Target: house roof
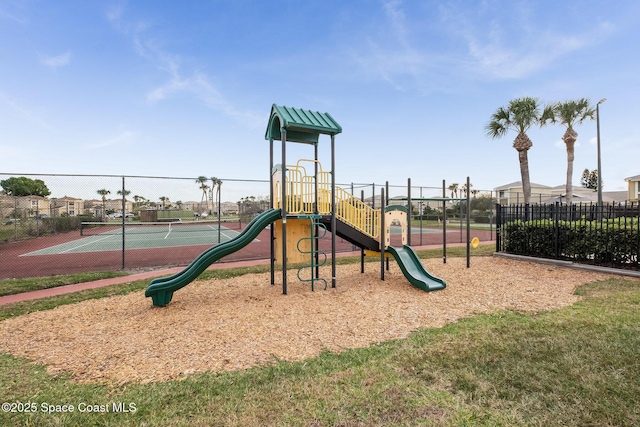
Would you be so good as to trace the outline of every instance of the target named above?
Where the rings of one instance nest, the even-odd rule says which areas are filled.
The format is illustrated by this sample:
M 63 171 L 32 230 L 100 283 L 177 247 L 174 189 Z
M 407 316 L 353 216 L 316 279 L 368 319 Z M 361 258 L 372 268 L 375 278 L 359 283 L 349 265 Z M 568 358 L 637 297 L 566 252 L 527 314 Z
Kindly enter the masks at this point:
M 597 203 L 597 192 L 595 191 L 584 189 L 585 191 L 573 192 L 573 203 Z M 610 191 L 608 192 L 603 192 L 602 195 L 603 202 L 608 203 L 621 203 L 627 200 L 627 191 Z M 543 203 L 552 203 L 558 201 L 564 201 L 566 194 L 562 193 L 545 198 L 540 201 Z
M 625 178 L 625 181 L 640 181 L 640 175 L 636 175 L 634 176 L 630 176 L 632 177 Z
M 607 192 L 603 192 L 603 197 L 606 196 L 612 199 L 613 201 L 618 202 L 623 202 L 627 201 L 628 197 L 628 192 L 626 191 L 611 191 Z
M 322 113 L 290 107 L 274 105 L 273 103 L 265 136 L 265 140 L 278 140 L 282 138 L 281 131 L 285 129 L 287 141 L 315 144 L 319 141 L 319 134 L 335 135 L 342 132 L 341 126 L 327 113 Z
M 494 188 L 494 191 L 510 189 L 511 188 L 521 188 L 522 186 L 522 182 L 520 181 L 517 181 L 497 187 Z M 530 183 L 531 187 L 546 188 L 551 189 L 552 187 L 545 185 L 535 183 L 531 182 L 533 183 Z

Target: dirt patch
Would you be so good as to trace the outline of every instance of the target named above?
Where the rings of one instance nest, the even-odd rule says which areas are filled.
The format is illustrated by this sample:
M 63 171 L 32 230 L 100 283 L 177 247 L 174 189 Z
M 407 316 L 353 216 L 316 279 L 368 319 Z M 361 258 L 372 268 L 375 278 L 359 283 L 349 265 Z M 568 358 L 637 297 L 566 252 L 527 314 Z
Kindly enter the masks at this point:
M 175 293 L 173 301 L 166 308 L 155 308 L 142 292 L 90 301 L 30 314 L 0 322 L 0 351 L 29 359 L 47 366 L 50 373 L 70 372 L 74 381 L 87 382 L 142 383 L 174 379 L 198 372 L 242 369 L 279 360 L 294 361 L 316 356 L 324 349 L 338 352 L 349 348 L 364 347 L 377 342 L 406 337 L 416 329 L 436 327 L 476 314 L 506 309 L 525 311 L 549 310 L 572 304 L 579 299 L 573 293 L 577 285 L 609 277 L 604 274 L 584 272 L 511 260 L 487 257 L 472 259 L 472 267 L 466 270 L 463 258 L 450 258 L 446 265 L 440 260 L 422 260 L 432 274 L 447 280 L 447 289 L 428 294 L 410 285 L 394 262 L 382 282 L 378 263 L 366 264 L 366 274 L 359 274 L 360 264 L 337 267 L 338 288 L 311 292 L 309 286 L 298 281 L 294 270 L 288 280 L 288 295 L 282 296 L 281 285 L 269 285 L 269 274 L 248 275 L 229 280 L 198 281 Z M 330 267 L 321 270 L 321 277 L 330 277 Z

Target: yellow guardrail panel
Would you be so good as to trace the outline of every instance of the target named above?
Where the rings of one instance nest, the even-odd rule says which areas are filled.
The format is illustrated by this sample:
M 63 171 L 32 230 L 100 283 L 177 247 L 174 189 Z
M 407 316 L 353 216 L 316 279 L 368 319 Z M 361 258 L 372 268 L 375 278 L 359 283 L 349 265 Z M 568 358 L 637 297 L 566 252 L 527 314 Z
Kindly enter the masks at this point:
M 312 214 L 317 209 L 318 214 L 328 215 L 332 212 L 331 199 L 331 172 L 323 172 L 320 163 L 313 160 L 302 159 L 294 166 L 287 166 L 286 173 L 287 199 L 285 203 L 287 213 L 296 214 Z M 336 217 L 370 237 L 378 238 L 380 231 L 380 211 L 374 209 L 342 188 L 335 186 L 335 199 L 336 203 L 335 210 Z M 274 195 L 274 207 L 282 208 L 281 191 L 282 182 L 276 181 Z M 318 172 L 316 176 L 307 175 L 305 167 L 300 164 L 302 161 L 318 164 Z

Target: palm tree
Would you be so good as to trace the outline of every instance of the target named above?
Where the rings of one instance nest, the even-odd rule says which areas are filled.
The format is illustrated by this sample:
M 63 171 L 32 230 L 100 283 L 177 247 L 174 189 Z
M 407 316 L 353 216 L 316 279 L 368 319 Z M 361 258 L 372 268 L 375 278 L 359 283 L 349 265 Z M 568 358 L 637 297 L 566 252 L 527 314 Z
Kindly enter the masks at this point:
M 573 185 L 572 181 L 575 144 L 578 135 L 573 126 L 581 124 L 587 119 L 595 120 L 595 108 L 590 106 L 590 101 L 584 97 L 578 100 L 567 100 L 563 102 L 558 102 L 552 105 L 552 114 L 544 119 L 552 123 L 558 122 L 567 128 L 562 138 L 566 146 L 567 158 L 566 191 L 566 204 L 572 204 L 573 190 Z
M 473 185 L 472 183 L 469 183 L 469 188 L 467 188 L 467 184 L 465 182 L 462 187 L 461 194 L 464 194 L 465 199 L 467 196 L 467 192 L 470 191 L 471 191 L 472 194 L 474 192 L 470 189 L 474 186 Z
M 162 202 L 162 206 L 161 204 L 163 211 L 165 208 L 165 203 L 169 202 L 169 198 L 165 196 L 162 196 L 158 199 Z
M 217 208 L 218 216 L 220 216 L 220 202 L 219 198 L 220 194 L 220 189 L 222 182 L 222 180 L 221 180 L 216 177 L 211 177 L 212 184 L 211 191 L 211 196 L 212 204 L 214 200 L 214 196 L 213 193 L 215 188 L 216 195 L 215 199 L 215 203 L 217 203 Z
M 134 195 L 133 197 L 134 203 L 134 210 L 138 209 L 141 206 L 142 202 L 146 199 L 143 197 L 138 195 Z
M 502 137 L 510 130 L 516 131 L 517 135 L 514 141 L 513 146 L 518 152 L 525 204 L 529 204 L 531 196 L 531 187 L 529 174 L 528 155 L 528 151 L 532 146 L 532 142 L 526 133 L 530 127 L 537 124 L 544 125 L 548 117 L 552 116 L 552 111 L 551 107 L 545 107 L 543 112 L 540 111 L 541 103 L 537 98 L 525 97 L 515 99 L 510 101 L 508 107 L 500 107 L 491 117 L 490 122 L 485 126 L 486 136 L 495 139 Z
M 207 190 L 209 187 L 206 183 L 208 179 L 206 176 L 199 176 L 196 180 L 195 182 L 201 186 L 199 187 L 202 191 L 203 192 L 200 204 L 200 214 L 202 214 L 202 202 L 207 199 Z
M 457 198 L 458 192 L 459 183 L 452 183 L 448 188 L 451 192 L 451 198 Z
M 102 196 L 102 205 L 103 203 L 102 212 L 102 218 L 103 222 L 105 220 L 106 206 L 106 197 L 109 193 L 110 195 L 110 191 L 105 189 L 96 190 L 98 195 Z
M 118 189 L 117 194 L 123 197 L 125 200 L 126 201 L 126 197 L 132 192 L 128 190 L 119 190 Z M 124 217 L 125 213 L 125 212 L 122 212 Z

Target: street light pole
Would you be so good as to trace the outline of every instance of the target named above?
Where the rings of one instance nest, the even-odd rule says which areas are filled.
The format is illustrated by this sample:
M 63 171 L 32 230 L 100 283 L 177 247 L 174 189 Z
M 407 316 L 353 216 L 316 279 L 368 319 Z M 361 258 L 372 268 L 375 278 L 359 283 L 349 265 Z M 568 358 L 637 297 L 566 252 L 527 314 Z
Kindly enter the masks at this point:
M 602 213 L 602 180 L 601 157 L 600 129 L 599 105 L 605 102 L 607 98 L 602 98 L 596 105 L 597 136 L 597 167 L 598 172 L 597 195 L 598 200 L 597 203 L 598 208 Z M 603 215 L 598 215 L 601 217 Z

